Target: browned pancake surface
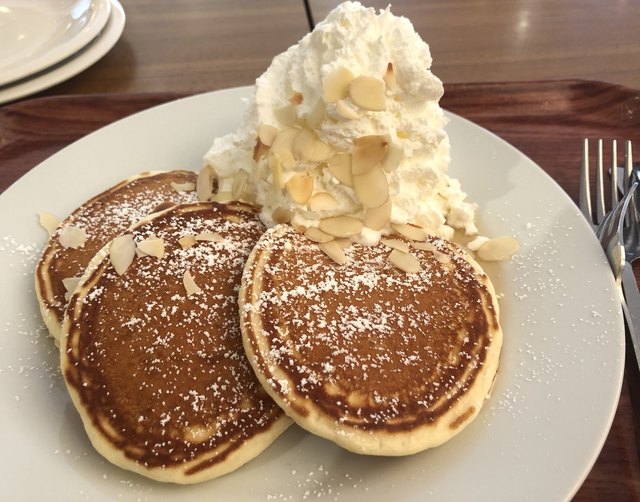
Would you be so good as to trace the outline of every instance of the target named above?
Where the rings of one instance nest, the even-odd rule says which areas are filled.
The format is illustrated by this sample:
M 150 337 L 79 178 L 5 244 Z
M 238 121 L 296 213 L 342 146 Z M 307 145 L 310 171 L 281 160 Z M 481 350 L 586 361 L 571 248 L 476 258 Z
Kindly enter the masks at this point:
M 66 304 L 63 279 L 80 276 L 92 257 L 109 241 L 126 230 L 130 226 L 163 205 L 170 205 L 197 201 L 195 191 L 179 192 L 172 188 L 171 183 L 196 182 L 197 173 L 190 171 L 171 171 L 151 174 L 143 174 L 133 179 L 126 180 L 87 201 L 67 217 L 51 238 L 36 269 L 36 286 L 39 291 L 43 308 L 53 317 L 51 324 L 61 325 Z M 86 231 L 88 238 L 82 247 L 75 249 L 62 247 L 58 240 L 62 229 L 69 225 L 79 226 Z
M 263 236 L 245 270 L 241 298 L 241 318 L 245 345 L 263 382 L 293 418 L 315 422 L 317 414 L 334 422 L 339 429 L 391 433 L 407 431 L 436 422 L 454 406 L 473 384 L 484 363 L 493 335 L 499 328 L 492 295 L 484 283 L 486 276 L 481 275 L 455 246 L 441 239 L 431 239 L 438 252 L 412 249 L 423 266 L 419 274 L 407 274 L 388 263 L 389 248 L 381 244 L 374 246 L 355 244 L 346 251 L 351 260 L 340 267 L 304 237 L 290 229 L 275 227 Z M 449 425 L 454 430 L 479 410 L 462 409 Z M 310 430 L 323 435 L 312 423 Z
M 245 357 L 238 325 L 237 296 L 243 264 L 264 228 L 249 206 L 202 203 L 181 206 L 168 211 L 137 227 L 132 233 L 137 241 L 154 235 L 164 240 L 165 254 L 162 259 L 149 256 L 136 258 L 123 276 L 118 276 L 106 257 L 81 285 L 80 297 L 72 297 L 65 326 L 68 333 L 63 356 L 63 371 L 68 385 L 77 397 L 83 417 L 91 421 L 91 427 L 115 451 L 120 451 L 129 460 L 148 470 L 152 478 L 163 479 L 162 470 L 175 469 L 183 478 L 178 482 L 188 482 L 207 469 L 222 463 L 248 440 L 263 432 L 268 433 L 284 415 L 258 383 Z M 217 233 L 224 239 L 220 242 L 200 242 L 183 250 L 177 240 L 184 235 L 197 235 L 204 232 Z M 183 275 L 188 269 L 202 291 L 188 297 L 183 282 Z

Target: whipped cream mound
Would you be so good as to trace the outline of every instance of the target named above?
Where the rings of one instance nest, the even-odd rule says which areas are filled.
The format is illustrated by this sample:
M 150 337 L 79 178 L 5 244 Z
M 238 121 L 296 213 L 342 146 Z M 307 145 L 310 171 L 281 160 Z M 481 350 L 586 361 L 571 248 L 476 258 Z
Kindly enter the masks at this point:
M 379 12 L 355 2 L 347 2 L 340 5 L 296 45 L 276 57 L 265 73 L 258 78 L 241 128 L 233 133 L 216 139 L 205 157 L 206 167 L 211 168 L 218 179 L 218 193 L 212 197 L 220 201 L 239 198 L 261 207 L 261 218 L 267 226 L 288 222 L 317 242 L 346 238 L 373 244 L 383 235 L 395 231 L 408 235 L 419 231 L 451 238 L 456 228 L 470 235 L 478 233 L 474 221 L 475 206 L 467 202 L 459 182 L 446 175 L 450 159 L 449 139 L 444 129 L 447 121 L 438 103 L 443 94 L 443 84 L 430 70 L 432 60 L 428 46 L 415 31 L 409 20 L 392 15 L 388 8 Z

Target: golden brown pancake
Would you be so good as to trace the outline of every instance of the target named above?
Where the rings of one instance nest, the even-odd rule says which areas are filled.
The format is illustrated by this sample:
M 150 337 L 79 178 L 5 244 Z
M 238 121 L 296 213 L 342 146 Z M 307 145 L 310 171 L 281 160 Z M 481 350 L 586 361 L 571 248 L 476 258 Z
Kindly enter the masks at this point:
M 178 191 L 172 187 L 171 183 L 196 183 L 197 173 L 189 171 L 143 173 L 127 179 L 94 197 L 83 204 L 64 220 L 51 237 L 36 268 L 35 279 L 35 289 L 39 300 L 41 313 L 50 334 L 58 346 L 60 338 L 60 330 L 67 302 L 65 297 L 67 290 L 63 283 L 64 279 L 81 276 L 90 260 L 105 244 L 145 216 L 158 209 L 176 204 L 198 201 L 194 191 Z M 83 246 L 76 249 L 61 245 L 60 240 L 61 231 L 70 226 L 76 226 L 86 231 L 87 239 Z
M 180 483 L 196 483 L 227 473 L 245 463 L 266 448 L 291 422 L 264 391 L 252 371 L 243 351 L 237 308 L 237 294 L 245 260 L 264 229 L 253 207 L 241 204 L 196 203 L 177 206 L 145 219 L 129 231 L 138 243 L 150 238 L 163 240 L 163 256 L 137 256 L 122 275 L 117 274 L 110 261 L 110 245 L 105 246 L 92 261 L 70 301 L 64 321 L 61 366 L 68 389 L 94 447 L 112 463 L 156 480 Z M 187 270 L 198 288 L 188 291 L 184 283 Z M 187 244 L 177 242 L 186 236 L 197 236 Z
M 423 270 L 411 275 L 394 267 L 387 258 L 391 250 L 381 243 L 373 247 L 356 244 L 345 250 L 350 262 L 339 266 L 292 227 L 281 225 L 268 230 L 256 245 L 245 267 L 239 299 L 244 348 L 261 383 L 277 403 L 301 426 L 356 453 L 382 455 L 406 455 L 439 445 L 461 431 L 477 415 L 489 393 L 496 373 L 502 340 L 495 295 L 491 283 L 481 269 L 466 253 L 447 240 L 429 236 L 426 250 L 412 249 Z

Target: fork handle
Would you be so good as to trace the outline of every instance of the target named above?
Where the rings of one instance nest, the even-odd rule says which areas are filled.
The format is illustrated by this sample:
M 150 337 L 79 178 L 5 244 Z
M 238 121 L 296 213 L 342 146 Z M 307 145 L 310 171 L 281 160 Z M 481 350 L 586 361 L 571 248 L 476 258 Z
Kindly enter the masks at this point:
M 626 347 L 626 372 L 630 395 L 636 442 L 636 451 L 640 462 L 640 337 L 640 294 L 631 264 L 627 262 L 623 268 L 621 280 L 624 294 L 622 305 L 625 320 L 627 340 Z

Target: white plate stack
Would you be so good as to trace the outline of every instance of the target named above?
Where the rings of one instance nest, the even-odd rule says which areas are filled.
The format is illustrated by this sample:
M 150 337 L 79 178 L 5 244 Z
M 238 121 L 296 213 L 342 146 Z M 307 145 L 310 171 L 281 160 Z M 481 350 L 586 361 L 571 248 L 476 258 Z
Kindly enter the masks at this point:
M 126 14 L 118 0 L 4 0 L 0 6 L 0 104 L 15 100 L 48 88 L 74 76 L 98 61 L 113 47 L 123 32 Z

